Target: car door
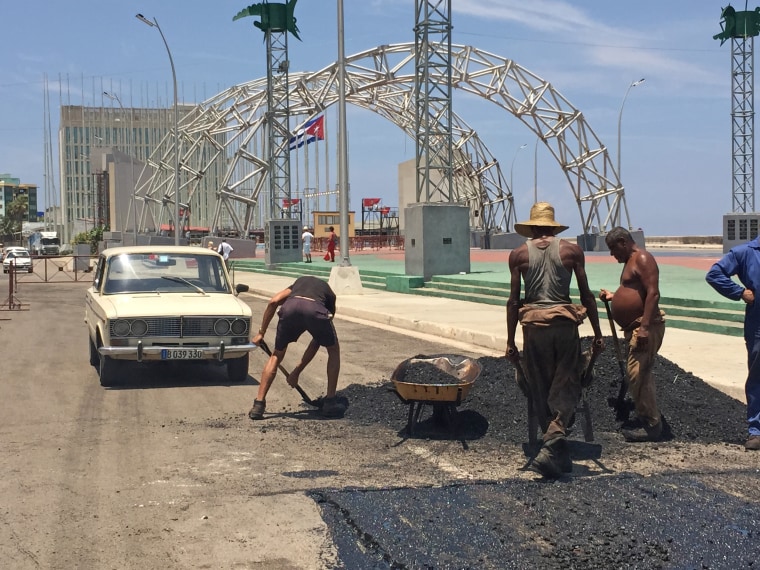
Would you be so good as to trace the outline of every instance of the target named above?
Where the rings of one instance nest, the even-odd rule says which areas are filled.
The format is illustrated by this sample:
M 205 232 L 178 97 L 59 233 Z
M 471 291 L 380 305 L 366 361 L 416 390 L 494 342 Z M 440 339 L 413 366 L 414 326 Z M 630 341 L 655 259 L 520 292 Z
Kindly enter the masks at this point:
M 100 311 L 96 310 L 99 303 L 99 297 L 101 293 L 105 269 L 105 257 L 101 255 L 96 266 L 93 277 L 93 282 L 90 288 L 88 288 L 85 294 L 85 320 L 89 330 L 90 338 L 96 340 L 96 329 Z

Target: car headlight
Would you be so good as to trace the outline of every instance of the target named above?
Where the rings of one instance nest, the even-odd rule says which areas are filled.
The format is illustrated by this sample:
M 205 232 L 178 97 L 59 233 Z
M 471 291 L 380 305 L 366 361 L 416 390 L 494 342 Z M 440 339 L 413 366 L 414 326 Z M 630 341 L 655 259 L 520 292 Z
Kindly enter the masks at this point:
M 214 331 L 217 335 L 222 336 L 228 334 L 230 330 L 230 324 L 228 320 L 224 319 L 217 319 L 214 324 Z
M 144 336 L 148 331 L 148 325 L 146 321 L 140 319 L 136 319 L 131 324 L 131 332 L 133 336 Z
M 116 336 L 127 336 L 130 331 L 130 325 L 129 321 L 122 319 L 118 319 L 113 322 L 112 327 L 113 334 Z
M 245 333 L 248 329 L 248 322 L 243 319 L 235 319 L 232 323 L 231 330 L 234 335 L 241 335 Z

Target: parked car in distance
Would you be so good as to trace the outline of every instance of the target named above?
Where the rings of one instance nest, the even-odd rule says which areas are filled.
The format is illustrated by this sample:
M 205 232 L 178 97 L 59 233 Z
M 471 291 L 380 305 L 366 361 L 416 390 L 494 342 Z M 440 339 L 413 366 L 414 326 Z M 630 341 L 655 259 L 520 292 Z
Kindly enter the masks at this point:
M 33 266 L 31 257 L 28 251 L 23 248 L 11 248 L 3 255 L 3 273 L 9 273 L 12 269 L 16 272 L 23 271 L 30 273 L 33 273 Z
M 89 334 L 90 364 L 98 369 L 101 385 L 110 386 L 117 382 L 118 370 L 124 361 L 152 362 L 181 361 L 210 361 L 226 365 L 229 381 L 239 383 L 248 377 L 249 353 L 257 347 L 251 343 L 252 310 L 238 295 L 248 290 L 248 285 L 239 284 L 233 289 L 222 259 L 215 251 L 191 246 L 137 246 L 109 248 L 100 254 L 94 272 L 93 284 L 86 292 L 85 320 Z
M 0 256 L 0 262 L 3 261 L 9 252 L 12 251 L 16 250 L 24 252 L 29 253 L 27 249 L 22 246 L 7 246 L 2 249 L 2 252 Z

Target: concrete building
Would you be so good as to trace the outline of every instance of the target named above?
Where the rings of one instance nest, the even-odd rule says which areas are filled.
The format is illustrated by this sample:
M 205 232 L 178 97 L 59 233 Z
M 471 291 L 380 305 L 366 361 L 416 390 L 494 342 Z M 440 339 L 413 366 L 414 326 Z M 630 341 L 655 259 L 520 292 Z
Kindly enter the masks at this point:
M 28 211 L 23 221 L 32 222 L 36 222 L 38 218 L 38 187 L 33 184 L 22 184 L 18 178 L 13 178 L 10 174 L 4 173 L 0 175 L 0 216 L 6 215 L 8 205 L 20 196 L 27 196 L 28 202 Z
M 174 124 L 173 108 L 140 108 L 90 107 L 62 105 L 60 111 L 59 142 L 60 195 L 64 241 L 68 242 L 76 234 L 97 227 L 108 227 L 112 232 L 132 233 L 136 231 L 144 233 L 155 232 L 165 220 L 159 220 L 150 205 L 139 192 L 140 184 L 150 177 L 150 158 L 172 131 Z M 215 191 L 222 173 L 206 173 L 202 188 L 189 198 L 189 223 L 195 226 L 206 226 L 213 213 L 215 202 Z M 193 105 L 179 105 L 180 125 L 183 117 L 195 109 Z M 187 202 L 187 195 L 181 193 L 181 202 Z

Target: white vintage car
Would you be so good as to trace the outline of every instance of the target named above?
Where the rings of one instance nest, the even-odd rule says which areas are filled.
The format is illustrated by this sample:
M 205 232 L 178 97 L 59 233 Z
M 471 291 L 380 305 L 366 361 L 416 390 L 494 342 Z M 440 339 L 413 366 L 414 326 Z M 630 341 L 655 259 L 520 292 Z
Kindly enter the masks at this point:
M 252 310 L 237 294 L 249 290 L 247 285 L 239 284 L 233 289 L 221 256 L 214 251 L 195 247 L 161 246 L 107 248 L 99 257 L 92 285 L 86 292 L 85 320 L 89 334 L 90 364 L 98 368 L 101 386 L 110 386 L 115 383 L 119 366 L 124 361 L 193 361 L 212 360 L 226 365 L 230 382 L 243 382 L 247 379 L 250 353 L 257 346 L 251 343 Z

